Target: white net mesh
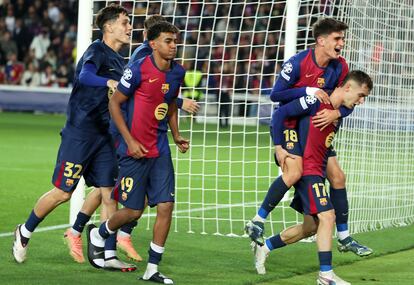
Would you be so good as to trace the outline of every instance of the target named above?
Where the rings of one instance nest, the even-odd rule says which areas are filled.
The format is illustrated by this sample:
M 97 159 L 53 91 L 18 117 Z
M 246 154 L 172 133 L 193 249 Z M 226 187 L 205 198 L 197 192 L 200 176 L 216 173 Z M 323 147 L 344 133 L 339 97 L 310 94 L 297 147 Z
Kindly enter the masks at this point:
M 182 134 L 191 140 L 191 149 L 186 155 L 179 154 L 172 145 L 172 152 L 176 173 L 176 208 L 174 214 L 173 230 L 218 234 L 241 235 L 245 221 L 254 216 L 270 184 L 277 175 L 277 169 L 274 163 L 268 127 L 272 106 L 268 96 L 283 61 L 286 18 L 286 1 L 194 1 L 94 1 L 94 12 L 111 3 L 120 3 L 130 10 L 134 31 L 128 55 L 142 42 L 143 22 L 148 15 L 161 14 L 181 30 L 178 60 L 189 70 L 198 70 L 203 74 L 199 85 L 183 88 L 182 93 L 189 91 L 190 96 L 203 93 L 198 100 L 203 108 L 194 118 L 182 111 L 180 125 Z M 413 95 L 408 92 L 414 88 L 413 11 L 410 1 L 387 1 L 383 0 L 323 1 L 299 1 L 298 36 L 297 51 L 307 48 L 314 42 L 309 29 L 321 15 L 334 15 L 350 25 L 344 55 L 351 67 L 364 70 L 373 76 L 375 87 L 367 103 L 356 110 L 345 122 L 344 127 L 335 144 L 339 159 L 347 176 L 347 185 L 350 202 L 350 225 L 353 232 L 365 231 L 398 224 L 412 223 L 414 218 L 414 192 L 410 190 L 414 180 L 414 126 Z M 301 220 L 288 206 L 289 201 L 285 201 L 271 214 L 269 228 L 272 233 Z M 148 217 L 147 226 L 152 221 Z

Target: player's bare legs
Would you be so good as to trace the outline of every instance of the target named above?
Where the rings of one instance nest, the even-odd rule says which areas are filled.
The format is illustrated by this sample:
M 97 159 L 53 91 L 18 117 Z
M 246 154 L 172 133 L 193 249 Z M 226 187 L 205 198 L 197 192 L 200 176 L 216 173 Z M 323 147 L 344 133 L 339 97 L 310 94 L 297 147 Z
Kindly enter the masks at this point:
M 245 229 L 246 232 L 253 241 L 260 245 L 264 245 L 264 222 L 269 214 L 278 204 L 282 199 L 286 192 L 301 178 L 303 170 L 302 161 L 302 157 L 296 155 L 288 154 L 284 149 L 281 152 L 275 151 L 279 163 L 282 167 L 283 174 L 276 179 L 271 185 L 265 198 L 258 212 L 254 218 L 246 224 Z
M 71 196 L 72 192 L 67 192 L 55 187 L 40 197 L 36 204 L 27 221 L 23 224 L 16 227 L 15 234 L 15 239 L 13 245 L 13 255 L 16 262 L 21 263 L 25 261 L 27 256 L 28 243 L 30 239 L 33 232 L 40 222 L 52 211 L 58 206 L 63 203 L 69 200 Z
M 174 204 L 173 202 L 167 202 L 165 203 L 159 203 L 157 206 L 157 215 L 155 223 L 153 229 L 153 239 L 150 244 L 148 264 L 145 272 L 142 278 L 144 280 L 161 280 L 166 284 L 172 284 L 172 280 L 160 274 L 158 270 L 158 265 L 165 250 L 164 246 L 167 239 L 171 223 Z
M 327 177 L 330 183 L 330 198 L 334 207 L 336 215 L 336 224 L 338 239 L 338 250 L 342 252 L 350 251 L 359 256 L 369 256 L 373 251 L 369 248 L 360 244 L 350 236 L 348 228 L 348 221 L 349 209 L 346 188 L 346 178 L 345 174 L 341 168 L 337 159 L 336 156 L 329 156 L 327 166 Z

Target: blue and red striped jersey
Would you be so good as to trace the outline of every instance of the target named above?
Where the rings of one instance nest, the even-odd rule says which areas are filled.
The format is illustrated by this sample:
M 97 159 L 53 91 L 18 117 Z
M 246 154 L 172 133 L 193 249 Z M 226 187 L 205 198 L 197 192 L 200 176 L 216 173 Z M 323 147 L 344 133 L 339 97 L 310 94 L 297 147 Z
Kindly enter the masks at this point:
M 286 104 L 277 109 L 272 117 L 272 128 L 274 128 L 274 134 L 273 139 L 275 145 L 282 145 L 284 138 L 283 140 L 284 121 L 291 117 L 300 117 L 298 124 L 298 138 L 303 154 L 303 176 L 312 175 L 317 175 L 322 177 L 326 177 L 326 166 L 328 149 L 332 143 L 335 134 L 339 128 L 340 122 L 336 124 L 331 124 L 323 130 L 316 128 L 312 122 L 312 117 L 318 112 L 324 109 L 333 109 L 332 104 L 322 104 L 312 94 Z
M 349 70 L 348 65 L 343 57 L 330 61 L 327 67 L 318 66 L 316 62 L 314 49 L 307 49 L 293 56 L 283 64 L 282 69 L 270 95 L 271 100 L 275 102 L 280 102 L 281 105 L 306 95 L 306 87 L 314 87 L 322 89 L 329 93 L 333 91 L 337 86 L 341 85 Z M 346 117 L 353 111 L 345 107 L 341 106 L 340 110 L 342 117 Z
M 123 75 L 118 86 L 118 90 L 123 94 L 128 97 L 126 113 L 127 125 L 132 136 L 143 145 L 148 151 L 146 157 L 157 157 L 162 154 L 170 153 L 167 134 L 168 112 L 169 105 L 175 100 L 178 94 L 185 75 L 185 69 L 179 64 L 172 60 L 170 71 L 162 71 L 157 68 L 151 55 L 127 65 Z M 126 143 L 122 139 L 118 150 L 121 155 L 128 155 Z

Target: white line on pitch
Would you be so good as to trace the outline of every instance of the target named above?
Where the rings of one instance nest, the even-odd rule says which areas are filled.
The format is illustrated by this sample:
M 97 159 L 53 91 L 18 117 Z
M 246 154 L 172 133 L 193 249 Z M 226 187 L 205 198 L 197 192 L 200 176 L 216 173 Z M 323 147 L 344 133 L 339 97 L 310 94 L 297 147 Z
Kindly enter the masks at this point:
M 226 208 L 231 208 L 245 206 L 254 206 L 257 204 L 253 202 L 249 202 L 251 203 L 240 204 L 242 203 L 236 204 L 224 204 L 216 206 L 205 207 L 192 209 L 188 210 L 182 210 L 174 211 L 173 214 L 173 218 L 175 218 L 175 214 L 189 213 L 194 212 L 207 211 Z M 60 229 L 62 229 L 72 226 L 69 224 L 61 224 L 63 225 L 59 225 L 44 227 L 40 227 L 35 230 L 35 232 L 42 232 Z M 0 233 L 0 237 L 4 237 L 13 236 L 15 232 L 8 232 L 4 233 Z M 155 217 L 157 213 L 147 213 L 142 216 L 142 218 Z

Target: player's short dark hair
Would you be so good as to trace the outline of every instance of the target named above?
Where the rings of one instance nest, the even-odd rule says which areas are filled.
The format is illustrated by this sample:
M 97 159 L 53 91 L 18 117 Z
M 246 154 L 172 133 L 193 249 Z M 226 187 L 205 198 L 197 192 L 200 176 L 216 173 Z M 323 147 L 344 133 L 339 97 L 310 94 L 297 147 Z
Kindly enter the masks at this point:
M 144 22 L 144 28 L 145 30 L 149 30 L 152 26 L 160 22 L 165 22 L 166 20 L 163 16 L 158 14 L 154 14 L 146 18 L 146 20 Z
M 150 27 L 147 33 L 147 37 L 149 41 L 153 40 L 159 37 L 161 33 L 171 33 L 175 34 L 179 33 L 179 29 L 171 23 L 164 21 L 165 22 L 160 22 Z
M 359 84 L 361 86 L 365 84 L 369 90 L 370 91 L 371 91 L 373 87 L 373 83 L 371 77 L 366 73 L 360 70 L 353 70 L 348 73 L 343 82 L 343 86 L 347 81 L 352 80 Z
M 340 32 L 344 31 L 348 29 L 348 25 L 345 23 L 341 21 L 337 20 L 333 18 L 319 18 L 313 25 L 313 36 L 316 41 L 319 36 L 328 35 L 334 32 Z
M 108 21 L 112 21 L 116 20 L 119 16 L 121 14 L 127 15 L 128 17 L 128 11 L 123 7 L 117 4 L 112 3 L 98 11 L 95 21 L 96 26 L 103 32 L 104 30 L 104 26 Z

